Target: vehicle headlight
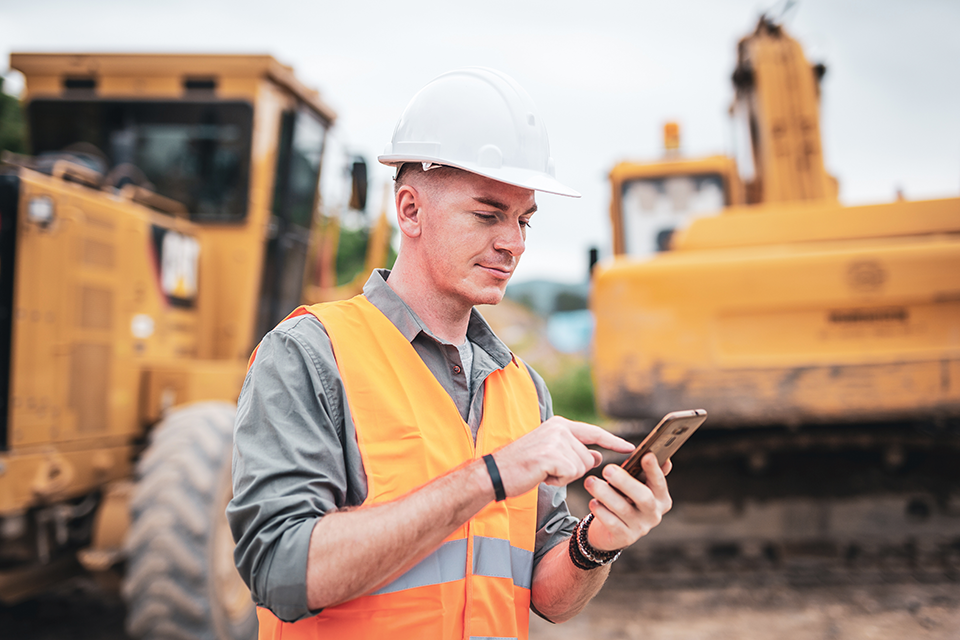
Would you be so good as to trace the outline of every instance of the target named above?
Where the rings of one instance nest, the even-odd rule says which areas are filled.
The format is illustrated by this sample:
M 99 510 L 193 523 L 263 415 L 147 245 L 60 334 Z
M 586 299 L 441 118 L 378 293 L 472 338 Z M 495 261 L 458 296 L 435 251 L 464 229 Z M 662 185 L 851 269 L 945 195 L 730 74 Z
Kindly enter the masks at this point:
M 27 213 L 28 220 L 42 227 L 50 225 L 54 219 L 54 204 L 53 199 L 47 196 L 39 196 L 30 199 L 28 204 Z

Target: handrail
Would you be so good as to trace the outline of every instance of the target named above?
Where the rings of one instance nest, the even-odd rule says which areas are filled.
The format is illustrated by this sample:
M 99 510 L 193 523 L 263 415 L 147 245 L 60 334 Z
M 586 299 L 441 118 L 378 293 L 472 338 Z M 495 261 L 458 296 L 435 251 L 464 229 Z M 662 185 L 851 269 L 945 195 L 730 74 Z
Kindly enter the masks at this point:
M 56 179 L 66 180 L 70 178 L 94 188 L 99 188 L 101 182 L 102 176 L 99 172 L 79 164 L 66 159 L 57 159 L 54 164 L 51 173 L 52 177 Z
M 162 212 L 184 218 L 188 218 L 188 210 L 184 204 L 176 200 L 161 195 L 137 185 L 131 184 L 127 184 L 120 189 L 118 193 L 119 197 L 153 208 Z

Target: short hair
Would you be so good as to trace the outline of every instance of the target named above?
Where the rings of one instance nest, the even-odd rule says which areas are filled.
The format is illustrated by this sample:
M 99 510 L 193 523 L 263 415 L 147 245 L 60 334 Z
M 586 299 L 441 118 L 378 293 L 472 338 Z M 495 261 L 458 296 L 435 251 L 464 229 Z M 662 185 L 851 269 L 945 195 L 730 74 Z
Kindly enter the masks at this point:
M 420 186 L 424 186 L 428 178 L 434 185 L 446 178 L 465 173 L 463 170 L 445 165 L 440 165 L 434 166 L 427 170 L 423 169 L 422 163 L 418 162 L 406 162 L 400 166 L 395 177 L 395 181 L 394 190 L 396 194 L 402 186 L 412 184 Z

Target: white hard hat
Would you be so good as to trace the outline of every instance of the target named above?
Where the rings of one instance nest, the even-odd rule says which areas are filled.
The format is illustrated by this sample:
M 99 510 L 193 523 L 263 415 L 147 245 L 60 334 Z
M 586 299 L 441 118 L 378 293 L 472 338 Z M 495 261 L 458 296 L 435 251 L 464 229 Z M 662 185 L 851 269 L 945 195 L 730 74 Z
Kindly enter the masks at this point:
M 580 197 L 579 193 L 565 186 L 556 180 L 546 129 L 529 95 L 508 75 L 482 67 L 469 67 L 448 72 L 434 79 L 416 94 L 406 107 L 395 128 L 391 142 L 377 159 L 385 165 L 399 166 L 407 162 L 420 162 L 451 166 L 519 187 L 566 196 Z

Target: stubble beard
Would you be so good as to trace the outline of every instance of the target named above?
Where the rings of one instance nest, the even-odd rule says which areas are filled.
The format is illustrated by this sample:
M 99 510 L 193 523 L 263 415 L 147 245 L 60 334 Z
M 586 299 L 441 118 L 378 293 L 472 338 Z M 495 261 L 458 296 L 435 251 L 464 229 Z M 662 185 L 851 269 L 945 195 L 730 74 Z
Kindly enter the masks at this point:
M 478 288 L 473 297 L 473 305 L 485 304 L 490 305 L 496 305 L 500 303 L 505 296 L 505 291 L 511 277 L 501 287 L 494 284 Z

